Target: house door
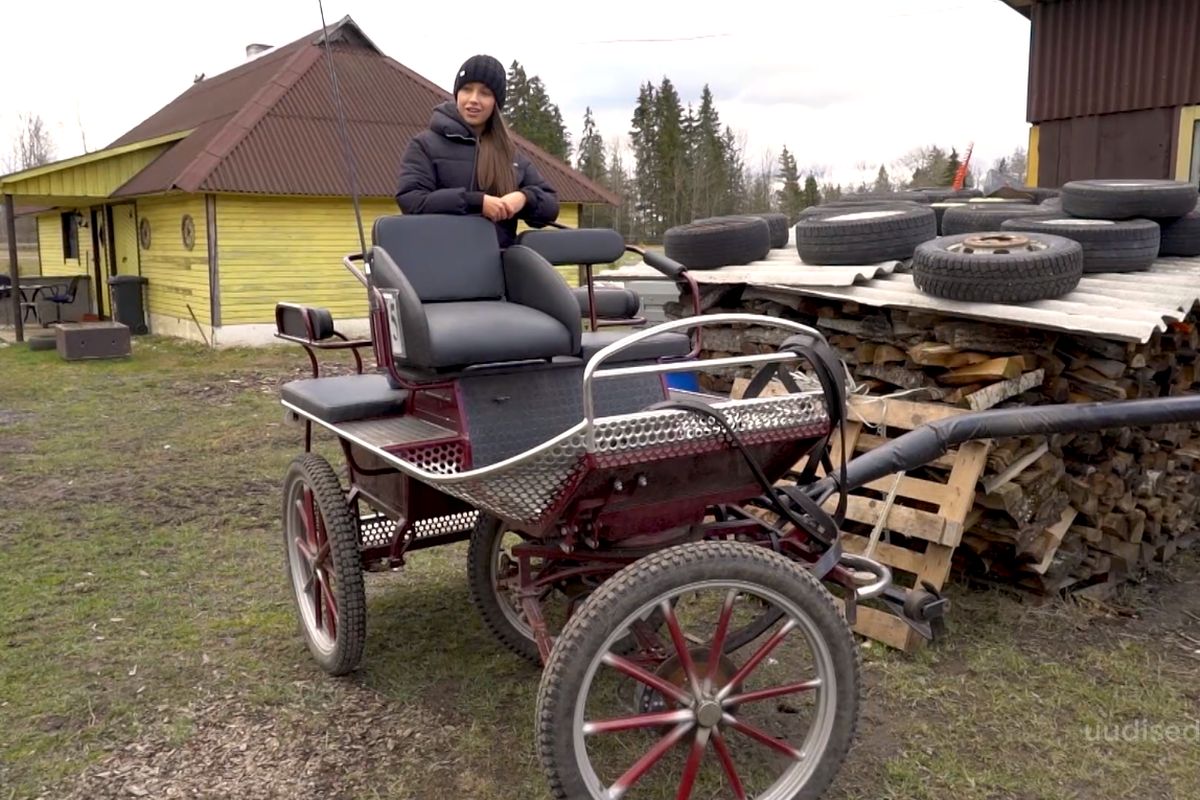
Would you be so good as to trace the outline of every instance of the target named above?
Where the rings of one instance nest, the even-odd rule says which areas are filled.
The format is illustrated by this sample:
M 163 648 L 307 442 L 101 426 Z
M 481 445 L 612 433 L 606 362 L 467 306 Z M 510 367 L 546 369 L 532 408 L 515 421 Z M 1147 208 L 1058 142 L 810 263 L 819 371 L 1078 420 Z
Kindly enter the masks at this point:
M 135 205 L 131 203 L 110 206 L 110 211 L 113 246 L 113 262 L 116 275 L 140 275 L 140 270 Z
M 106 210 L 104 207 L 92 207 L 90 217 L 90 226 L 93 232 L 92 238 L 94 267 L 97 282 L 96 293 L 98 314 L 103 318 L 111 318 L 111 307 L 107 280 L 111 273 L 110 243 Z

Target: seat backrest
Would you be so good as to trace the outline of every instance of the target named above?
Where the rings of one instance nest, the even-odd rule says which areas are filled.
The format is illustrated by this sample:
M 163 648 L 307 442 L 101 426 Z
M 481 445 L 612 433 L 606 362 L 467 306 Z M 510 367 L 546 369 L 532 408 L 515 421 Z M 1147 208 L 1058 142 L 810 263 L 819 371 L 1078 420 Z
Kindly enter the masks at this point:
M 397 214 L 378 218 L 372 228 L 372 243 L 386 251 L 410 283 L 422 302 L 434 302 L 501 299 L 505 290 L 500 249 L 494 225 L 484 217 L 434 214 L 414 215 Z
M 518 237 L 518 243 L 529 247 L 537 252 L 550 263 L 556 266 L 600 264 L 615 262 L 621 258 L 625 249 L 625 241 L 617 231 L 605 228 L 588 229 L 544 229 L 525 231 Z

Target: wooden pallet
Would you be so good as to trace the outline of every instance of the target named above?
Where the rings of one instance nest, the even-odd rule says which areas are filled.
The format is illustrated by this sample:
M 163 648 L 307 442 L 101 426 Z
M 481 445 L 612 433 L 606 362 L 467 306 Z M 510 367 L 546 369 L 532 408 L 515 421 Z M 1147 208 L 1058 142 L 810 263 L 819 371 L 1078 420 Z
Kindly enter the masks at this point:
M 955 448 L 935 461 L 928 477 L 888 475 L 847 496 L 847 528 L 841 536 L 846 552 L 870 555 L 893 569 L 897 581 L 909 586 L 927 582 L 939 591 L 948 579 L 953 553 L 963 537 L 975 500 L 976 485 L 986 466 L 990 441 L 974 441 Z M 843 445 L 849 459 L 855 454 L 866 452 L 901 434 L 934 421 L 970 412 L 946 405 L 873 397 L 853 396 L 849 402 L 844 444 L 836 432 L 829 447 L 833 465 L 839 465 Z M 924 639 L 893 614 L 860 605 L 854 631 L 903 651 L 915 650 Z M 888 513 L 876 542 L 870 538 L 886 508 Z M 740 397 L 748 382 L 740 379 L 734 385 L 733 396 Z M 772 383 L 763 394 L 785 391 L 781 385 Z M 886 499 L 894 487 L 896 493 L 889 510 Z M 832 511 L 838 498 L 829 499 L 825 507 Z

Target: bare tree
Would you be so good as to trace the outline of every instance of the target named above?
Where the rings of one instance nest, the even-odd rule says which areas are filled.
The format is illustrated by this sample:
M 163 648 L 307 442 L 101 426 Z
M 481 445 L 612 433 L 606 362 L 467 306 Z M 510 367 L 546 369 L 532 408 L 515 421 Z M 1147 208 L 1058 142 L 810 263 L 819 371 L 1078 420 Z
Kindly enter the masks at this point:
M 28 169 L 48 163 L 53 160 L 55 152 L 54 144 L 43 120 L 37 113 L 20 114 L 20 130 L 12 148 L 12 155 L 6 166 L 6 171 L 16 171 Z

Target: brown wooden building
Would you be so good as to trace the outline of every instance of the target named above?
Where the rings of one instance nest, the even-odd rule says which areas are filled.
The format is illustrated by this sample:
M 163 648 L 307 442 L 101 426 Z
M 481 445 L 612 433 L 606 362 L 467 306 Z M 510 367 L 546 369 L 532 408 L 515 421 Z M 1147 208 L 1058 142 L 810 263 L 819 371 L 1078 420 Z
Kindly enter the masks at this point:
M 1070 180 L 1092 178 L 1171 178 L 1198 182 L 1200 172 L 1200 0 L 1002 0 L 1031 20 L 1027 118 L 1031 125 L 1029 153 L 1029 184 L 1057 187 Z

